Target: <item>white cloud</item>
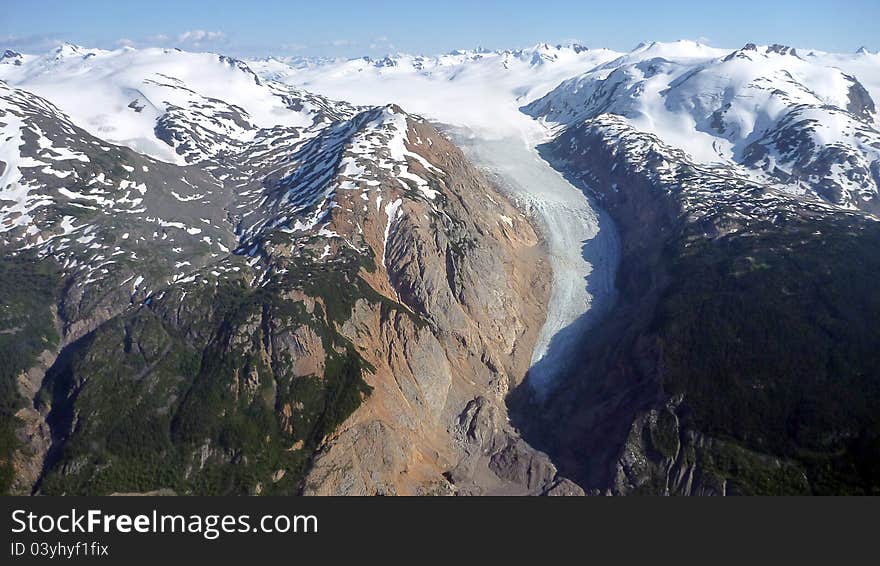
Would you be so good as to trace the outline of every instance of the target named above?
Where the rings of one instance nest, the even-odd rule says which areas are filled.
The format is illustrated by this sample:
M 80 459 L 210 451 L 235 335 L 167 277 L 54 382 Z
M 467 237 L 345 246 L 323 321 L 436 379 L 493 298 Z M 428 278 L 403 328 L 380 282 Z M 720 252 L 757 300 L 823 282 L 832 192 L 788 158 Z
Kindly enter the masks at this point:
M 220 31 L 214 31 L 198 30 L 199 29 L 182 32 L 177 38 L 179 43 L 192 43 L 197 45 L 205 41 L 211 42 L 216 41 L 220 41 L 225 38 L 225 34 Z
M 283 44 L 280 46 L 282 50 L 287 51 L 301 51 L 307 49 L 308 45 L 296 43 L 289 43 L 287 44 Z
M 41 53 L 47 51 L 56 47 L 64 42 L 62 38 L 56 35 L 39 35 L 19 36 L 10 34 L 5 36 L 0 36 L 0 47 L 4 48 L 8 48 L 25 53 Z
M 212 45 L 225 44 L 227 40 L 226 35 L 220 31 L 197 30 L 189 30 L 173 36 L 165 33 L 159 33 L 138 38 L 133 39 L 127 37 L 116 40 L 115 44 L 120 47 L 135 47 L 139 48 L 152 47 L 169 47 L 178 45 L 182 47 L 200 48 L 205 47 L 210 48 Z
M 369 49 L 374 50 L 393 50 L 395 47 L 390 38 L 385 35 L 374 37 L 373 40 L 369 45 Z

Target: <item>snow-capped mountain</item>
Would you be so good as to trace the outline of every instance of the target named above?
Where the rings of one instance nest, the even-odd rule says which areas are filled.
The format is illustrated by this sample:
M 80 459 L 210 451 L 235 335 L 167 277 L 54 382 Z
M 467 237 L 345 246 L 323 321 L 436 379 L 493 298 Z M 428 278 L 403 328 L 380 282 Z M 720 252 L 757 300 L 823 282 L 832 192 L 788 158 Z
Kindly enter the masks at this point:
M 463 51 L 435 57 L 396 55 L 381 59 L 327 60 L 264 60 L 251 63 L 258 75 L 362 104 L 400 102 L 435 121 L 482 131 L 482 136 L 519 136 L 526 126 L 516 114 L 521 110 L 555 130 L 606 114 L 622 115 L 630 124 L 685 152 L 700 163 L 738 164 L 759 178 L 777 183 L 796 196 L 810 193 L 845 208 L 879 212 L 878 189 L 880 179 L 880 140 L 878 116 L 871 92 L 878 92 L 879 56 L 862 49 L 856 54 L 831 54 L 779 45 L 761 46 L 750 44 L 738 50 L 714 48 L 690 40 L 667 43 L 645 43 L 626 54 L 574 45 L 554 47 L 544 44 L 517 51 Z
M 747 45 L 733 52 L 707 48 L 697 44 L 681 43 L 672 45 L 650 44 L 566 81 L 544 97 L 526 106 L 523 110 L 555 127 L 563 127 L 608 114 L 622 116 L 637 129 L 653 134 L 703 163 L 735 163 L 773 179 L 795 194 L 812 193 L 844 208 L 880 211 L 880 137 L 874 100 L 857 77 L 827 64 L 828 58 L 802 57 L 796 49 L 778 45 L 766 46 Z M 880 67 L 876 67 L 867 74 L 873 80 Z
M 528 211 L 546 243 L 555 281 L 545 322 L 533 357 L 532 382 L 539 389 L 549 385 L 569 358 L 566 349 L 576 347 L 575 342 L 560 339 L 560 335 L 588 324 L 587 312 L 597 315 L 612 303 L 616 240 L 611 225 L 601 229 L 596 214 L 581 190 L 566 181 L 538 155 L 534 146 L 547 138 L 547 130 L 519 110 L 521 106 L 541 96 L 568 77 L 621 55 L 608 49 L 588 49 L 583 46 L 539 44 L 525 49 L 493 51 L 459 51 L 432 57 L 397 54 L 376 60 L 370 59 L 305 61 L 301 60 L 248 62 L 261 78 L 281 80 L 293 86 L 361 104 L 397 103 L 436 124 L 479 166 L 523 208 Z M 590 240 L 596 256 L 586 259 L 580 248 Z M 582 284 L 587 273 L 592 275 L 593 285 Z
M 209 53 L 192 53 L 171 49 L 124 49 L 108 51 L 65 44 L 42 56 L 25 56 L 0 62 L 0 80 L 49 100 L 81 127 L 98 137 L 172 163 L 183 164 L 238 151 L 245 144 L 256 138 L 260 129 L 283 127 L 302 128 L 330 121 L 338 117 L 325 100 L 278 84 L 261 82 L 246 64 L 233 58 Z
M 872 351 L 880 338 L 866 314 L 880 310 L 874 289 L 878 260 L 876 112 L 868 90 L 856 75 L 784 46 L 753 46 L 720 54 L 683 42 L 673 45 L 651 44 L 563 83 L 550 94 L 523 108 L 554 130 L 553 138 L 541 146 L 542 156 L 591 194 L 613 219 L 621 235 L 621 259 L 615 282 L 620 294 L 612 315 L 582 343 L 581 363 L 545 401 L 527 403 L 516 412 L 545 415 L 533 421 L 524 420 L 525 435 L 549 453 L 578 484 L 599 493 L 724 494 L 874 492 L 873 481 L 848 475 L 853 468 L 869 475 L 864 458 L 880 453 L 870 431 L 880 398 L 865 391 L 877 384 Z M 874 79 L 878 68 L 866 65 L 861 75 Z M 844 63 L 866 57 L 858 54 L 835 57 Z
M 131 297 L 140 297 L 169 281 L 177 280 L 240 247 L 239 209 L 246 208 L 250 219 L 262 214 L 247 204 L 269 189 L 260 186 L 266 168 L 277 170 L 304 143 L 328 125 L 355 115 L 354 107 L 279 85 L 262 83 L 244 63 L 213 54 L 193 54 L 170 50 L 121 50 L 110 52 L 65 45 L 44 56 L 22 56 L 23 65 L 0 66 L 0 97 L 4 136 L 0 223 L 4 244 L 12 249 L 32 249 L 80 271 L 79 284 L 100 282 L 98 274 L 136 281 Z M 146 262 L 145 253 L 161 263 L 139 271 L 135 264 Z M 302 196 L 299 211 L 304 214 L 314 203 Z M 132 266 L 135 271 L 123 273 L 122 264 Z M 253 192 L 241 187 L 255 181 Z

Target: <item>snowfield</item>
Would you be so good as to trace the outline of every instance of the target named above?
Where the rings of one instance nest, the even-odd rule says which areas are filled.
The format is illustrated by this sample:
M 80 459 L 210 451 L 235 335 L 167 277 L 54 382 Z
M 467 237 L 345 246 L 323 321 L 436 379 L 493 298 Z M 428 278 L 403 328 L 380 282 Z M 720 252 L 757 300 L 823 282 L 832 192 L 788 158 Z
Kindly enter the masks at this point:
M 300 111 L 291 110 L 283 97 L 290 94 L 259 84 L 254 74 L 240 61 L 210 53 L 195 53 L 155 48 L 138 50 L 126 48 L 110 51 L 65 44 L 41 56 L 25 56 L 22 65 L 0 64 L 0 80 L 49 100 L 71 118 L 73 122 L 95 136 L 167 162 L 185 164 L 185 160 L 156 135 L 157 121 L 172 110 L 189 114 L 189 118 L 203 130 L 241 141 L 251 141 L 259 128 L 279 125 L 305 127 L 312 125 L 311 107 L 306 106 Z
M 687 153 L 697 163 L 739 167 L 759 181 L 771 180 L 793 195 L 816 197 L 848 209 L 880 214 L 880 141 L 875 100 L 880 57 L 864 51 L 848 55 L 823 55 L 782 45 L 761 46 L 749 43 L 737 50 L 720 50 L 684 40 L 670 44 L 652 43 L 567 80 L 523 109 L 527 114 L 559 130 L 605 115 L 621 116 L 631 126 Z

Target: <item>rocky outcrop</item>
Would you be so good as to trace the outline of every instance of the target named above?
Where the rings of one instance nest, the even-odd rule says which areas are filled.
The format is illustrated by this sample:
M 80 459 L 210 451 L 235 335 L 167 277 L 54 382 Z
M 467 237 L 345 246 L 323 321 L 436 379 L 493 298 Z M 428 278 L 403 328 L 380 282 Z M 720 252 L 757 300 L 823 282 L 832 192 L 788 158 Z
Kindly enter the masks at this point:
M 579 488 L 560 479 L 548 458 L 525 444 L 508 422 L 504 400 L 509 390 L 519 384 L 526 372 L 548 292 L 549 274 L 534 232 L 525 219 L 474 170 L 455 147 L 424 122 L 409 121 L 409 148 L 445 174 L 438 198 L 443 200 L 443 230 L 431 225 L 429 202 L 408 202 L 383 252 L 379 239 L 369 240 L 377 255 L 384 255 L 387 281 L 376 281 L 376 286 L 412 310 L 422 321 L 358 302 L 342 331 L 377 370 L 366 379 L 375 392 L 325 443 L 305 481 L 305 493 L 390 494 L 454 493 L 459 494 L 506 493 L 510 494 L 579 493 Z
M 801 467 L 790 459 L 763 454 L 746 449 L 734 442 L 713 438 L 682 424 L 679 414 L 683 398 L 679 396 L 670 400 L 666 406 L 644 412 L 635 419 L 616 463 L 613 479 L 606 493 L 616 495 L 651 494 L 689 496 L 718 496 L 754 494 L 755 484 L 770 493 L 808 494 L 812 490 L 808 479 Z
M 14 414 L 20 423 L 16 431 L 19 444 L 12 458 L 14 480 L 9 488 L 10 494 L 29 495 L 41 474 L 45 457 L 52 444 L 51 430 L 46 420 L 46 411 L 39 411 L 33 406 L 33 401 L 40 389 L 45 372 L 52 366 L 58 354 L 53 350 L 44 350 L 38 358 L 37 365 L 20 374 L 18 381 L 19 394 L 29 402 Z

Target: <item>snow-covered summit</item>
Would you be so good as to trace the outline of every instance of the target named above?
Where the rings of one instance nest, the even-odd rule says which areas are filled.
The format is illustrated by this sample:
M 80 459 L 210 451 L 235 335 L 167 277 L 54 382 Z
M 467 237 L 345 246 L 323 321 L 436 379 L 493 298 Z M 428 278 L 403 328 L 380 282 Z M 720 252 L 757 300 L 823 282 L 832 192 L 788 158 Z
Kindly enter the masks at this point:
M 278 126 L 302 127 L 311 125 L 321 111 L 298 93 L 280 85 L 262 83 L 243 61 L 220 55 L 154 48 L 138 50 L 127 48 L 109 51 L 64 44 L 46 54 L 27 57 L 20 64 L 0 66 L 0 80 L 51 100 L 77 124 L 101 138 L 169 162 L 180 163 L 202 158 L 209 154 L 228 149 L 231 144 L 252 139 L 258 129 Z M 180 152 L 176 137 L 169 133 L 169 122 L 201 132 L 200 138 L 212 138 L 217 147 L 187 148 Z
M 556 127 L 565 127 L 608 114 L 623 116 L 630 125 L 686 152 L 701 163 L 741 164 L 784 183 L 795 193 L 813 191 L 840 205 L 876 211 L 880 172 L 880 133 L 877 129 L 877 109 L 869 90 L 875 88 L 880 66 L 867 61 L 857 65 L 860 76 L 868 77 L 867 89 L 847 63 L 872 56 L 862 54 L 846 56 L 801 56 L 796 49 L 782 45 L 759 46 L 751 43 L 732 52 L 679 42 L 675 44 L 649 44 L 561 83 L 555 90 L 523 108 L 526 113 Z

